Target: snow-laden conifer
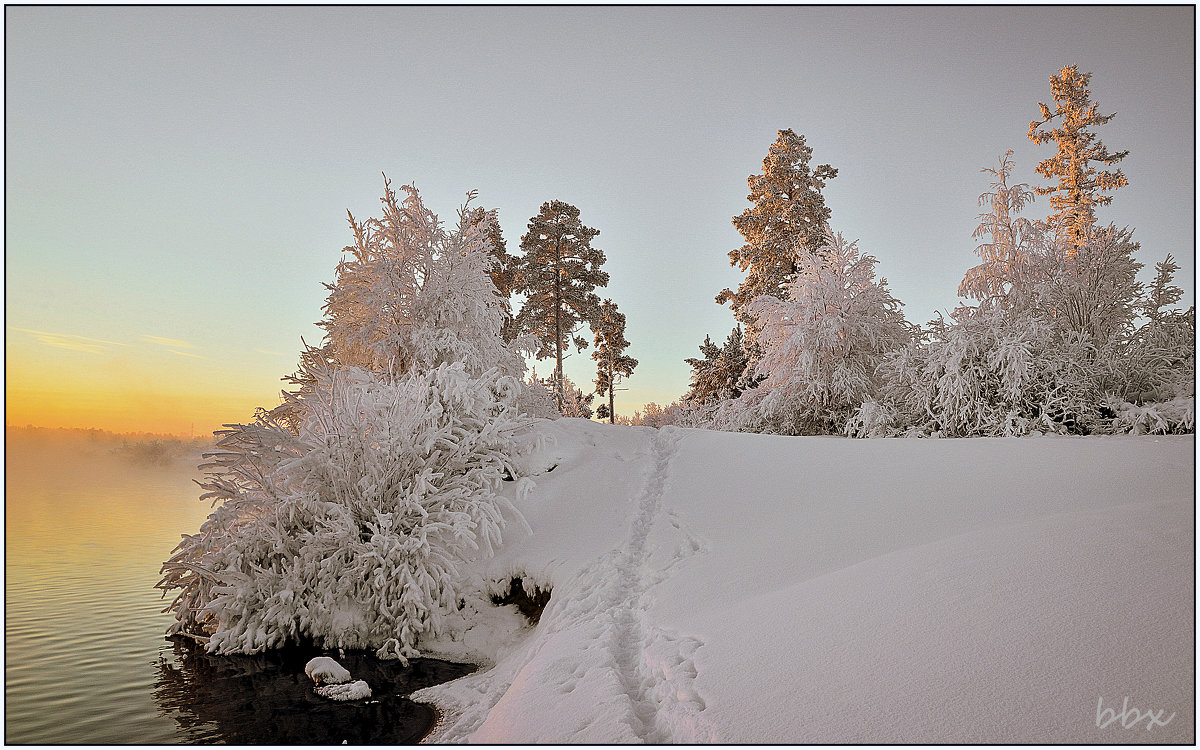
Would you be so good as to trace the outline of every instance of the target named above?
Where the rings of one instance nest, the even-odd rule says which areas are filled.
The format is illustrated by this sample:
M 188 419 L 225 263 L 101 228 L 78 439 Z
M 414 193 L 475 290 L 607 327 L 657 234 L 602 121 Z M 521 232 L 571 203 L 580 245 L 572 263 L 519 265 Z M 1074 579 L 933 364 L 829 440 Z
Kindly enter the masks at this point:
M 596 389 L 595 393 L 602 397 L 608 395 L 608 404 L 602 404 L 597 411 L 599 417 L 609 419 L 610 423 L 616 423 L 614 404 L 616 385 L 624 378 L 631 376 L 639 361 L 623 352 L 629 343 L 625 338 L 625 316 L 610 299 L 606 299 L 600 306 L 595 324 L 595 348 L 591 356 L 597 363 Z
M 743 328 L 737 324 L 722 346 L 718 347 L 707 334 L 704 342 L 699 347 L 702 357 L 684 359 L 693 370 L 689 388 L 683 399 L 687 403 L 699 405 L 737 398 L 746 387 L 757 384 L 758 380 L 748 373 L 749 355 L 744 346 Z
M 995 169 L 985 167 L 981 170 L 994 176 L 989 190 L 978 197 L 978 204 L 990 209 L 978 217 L 980 222 L 972 236 L 983 241 L 975 249 L 982 262 L 967 271 L 958 289 L 959 296 L 978 300 L 980 307 L 1011 306 L 1009 296 L 1015 289 L 1020 290 L 1027 273 L 1027 261 L 1035 235 L 1035 224 L 1019 215 L 1023 208 L 1034 200 L 1034 194 L 1025 183 L 1009 185 L 1013 167 L 1012 150 L 1008 150 L 1000 159 Z
M 780 130 L 763 161 L 762 173 L 750 175 L 747 180 L 751 192 L 747 197 L 754 205 L 733 218 L 733 223 L 746 242 L 729 254 L 731 264 L 748 274 L 735 291 L 726 288 L 716 298 L 719 304 L 729 303 L 739 320 L 749 321 L 745 310 L 753 300 L 766 294 L 779 298 L 784 297 L 784 286 L 798 270 L 794 250 L 799 247 L 818 253 L 827 230 L 830 212 L 825 203 L 822 191 L 827 181 L 837 176 L 837 170 L 827 164 L 810 167 L 813 150 L 806 144 L 804 136 L 789 129 Z
M 1129 154 L 1128 150 L 1111 154 L 1091 129 L 1110 121 L 1116 114 L 1101 115 L 1088 87 L 1092 73 L 1079 71 L 1075 64 L 1063 68 L 1050 78 L 1051 91 L 1055 104 L 1053 112 L 1045 103 L 1039 103 L 1040 119 L 1029 123 L 1028 138 L 1038 145 L 1054 140 L 1058 153 L 1038 164 L 1036 171 L 1043 176 L 1059 180 L 1057 185 L 1035 188 L 1038 195 L 1049 195 L 1055 213 L 1051 218 L 1067 248 L 1068 256 L 1085 243 L 1088 230 L 1096 224 L 1095 207 L 1110 204 L 1114 196 L 1100 194 L 1127 185 L 1127 179 L 1120 169 L 1109 171 L 1097 170 L 1096 165 L 1112 166 Z M 1056 122 L 1058 127 L 1046 127 Z

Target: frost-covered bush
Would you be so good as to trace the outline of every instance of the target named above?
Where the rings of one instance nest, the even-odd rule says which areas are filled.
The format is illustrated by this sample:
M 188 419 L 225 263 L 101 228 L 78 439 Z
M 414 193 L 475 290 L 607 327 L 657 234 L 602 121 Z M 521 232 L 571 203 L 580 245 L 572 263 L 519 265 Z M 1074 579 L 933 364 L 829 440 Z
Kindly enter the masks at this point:
M 179 594 L 170 608 L 178 619 L 173 629 L 207 637 L 207 650 L 217 653 L 252 653 L 298 641 L 311 641 L 323 648 L 372 648 L 385 656 L 412 657 L 421 636 L 439 632 L 444 614 L 458 606 L 459 564 L 474 556 L 491 554 L 512 505 L 496 491 L 505 475 L 514 476 L 513 460 L 520 447 L 513 437 L 528 422 L 519 416 L 516 400 L 519 382 L 492 369 L 473 379 L 461 364 L 446 365 L 389 378 L 357 368 L 308 371 L 313 387 L 298 397 L 304 415 L 295 433 L 261 410 L 256 422 L 227 430 L 209 467 L 205 497 L 221 503 L 195 536 L 187 536 L 167 563 L 159 587 Z
M 785 301 L 765 294 L 751 302 L 747 310 L 753 316 L 762 353 L 753 370 L 763 380 L 758 386 L 721 405 L 714 411 L 713 428 L 792 435 L 842 433 L 847 420 L 878 387 L 876 370 L 886 354 L 912 339 L 912 329 L 900 311 L 901 304 L 888 292 L 886 279 L 875 280 L 875 257 L 860 254 L 856 243 L 846 241 L 840 234 L 826 233 L 823 246 L 812 251 L 800 246 L 796 250 L 797 273 L 787 284 Z
M 964 437 L 1023 435 L 1036 430 L 1060 433 L 1087 433 L 1100 428 L 1104 395 L 1100 388 L 1101 357 L 1088 338 L 1056 327 L 1037 318 L 1006 315 L 996 310 L 965 318 L 954 325 L 936 320 L 924 336 L 888 356 L 878 370 L 883 383 L 876 400 L 867 400 L 847 424 L 847 433 L 861 437 L 906 434 Z
M 538 416 L 554 419 L 561 417 L 591 419 L 594 413 L 591 405 L 596 393 L 585 394 L 565 373 L 560 382 L 555 373 L 544 379 L 537 377 L 535 370 L 527 384 L 530 392 L 523 397 L 535 411 L 525 412 Z
M 635 410 L 631 417 L 617 417 L 616 423 L 629 426 L 647 426 L 657 428 L 677 424 L 677 419 L 682 407 L 681 403 L 677 401 L 664 406 L 651 402 L 645 404 L 642 410 Z
M 1156 264 L 1156 275 L 1137 308 L 1148 320 L 1133 332 L 1126 343 L 1119 367 L 1122 383 L 1121 400 L 1150 402 L 1171 400 L 1195 394 L 1195 354 L 1196 332 L 1194 306 L 1186 311 L 1170 309 L 1182 296 L 1182 290 L 1173 284 L 1174 275 L 1179 267 L 1169 253 L 1164 260 Z
M 1195 432 L 1195 396 L 1188 396 L 1157 403 L 1134 404 L 1112 397 L 1108 398 L 1108 406 L 1115 414 L 1112 425 L 1112 432 L 1138 434 L 1167 434 L 1190 433 Z

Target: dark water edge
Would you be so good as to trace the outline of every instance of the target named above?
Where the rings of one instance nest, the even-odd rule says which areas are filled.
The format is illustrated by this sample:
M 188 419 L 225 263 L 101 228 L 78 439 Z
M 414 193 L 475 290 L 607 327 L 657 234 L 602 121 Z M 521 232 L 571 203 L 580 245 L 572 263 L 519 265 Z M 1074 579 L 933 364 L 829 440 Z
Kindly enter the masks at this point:
M 461 677 L 476 670 L 477 666 L 424 658 L 412 659 L 406 668 L 397 661 L 383 661 L 367 653 L 334 653 L 295 648 L 251 656 L 211 656 L 186 639 L 174 639 L 174 658 L 161 657 L 153 695 L 163 714 L 172 716 L 179 728 L 179 743 L 278 744 L 417 744 L 433 729 L 437 716 L 431 707 L 406 698 L 414 691 Z M 331 656 L 350 671 L 353 680 L 365 680 L 372 689 L 372 698 L 358 701 L 338 702 L 315 695 L 313 682 L 303 673 L 306 662 L 315 656 Z

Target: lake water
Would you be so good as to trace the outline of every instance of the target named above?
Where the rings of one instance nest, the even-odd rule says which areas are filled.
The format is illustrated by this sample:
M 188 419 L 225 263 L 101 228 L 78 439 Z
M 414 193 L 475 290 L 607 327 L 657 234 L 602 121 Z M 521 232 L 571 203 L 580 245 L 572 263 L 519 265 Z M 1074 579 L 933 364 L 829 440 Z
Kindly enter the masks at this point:
M 366 679 L 374 694 L 371 700 L 339 704 L 315 697 L 302 666 L 316 653 L 294 651 L 249 657 L 211 657 L 183 641 L 162 636 L 171 621 L 156 588 L 159 568 L 184 533 L 195 533 L 211 509 L 197 499 L 195 455 L 163 461 L 145 451 L 122 450 L 114 442 L 82 435 L 7 430 L 6 434 L 5 519 L 5 743 L 64 744 L 170 744 L 195 742 L 340 744 L 413 742 L 427 728 L 432 710 L 401 698 L 413 690 L 464 675 L 474 667 L 417 659 L 409 670 L 359 654 L 337 657 L 356 679 Z

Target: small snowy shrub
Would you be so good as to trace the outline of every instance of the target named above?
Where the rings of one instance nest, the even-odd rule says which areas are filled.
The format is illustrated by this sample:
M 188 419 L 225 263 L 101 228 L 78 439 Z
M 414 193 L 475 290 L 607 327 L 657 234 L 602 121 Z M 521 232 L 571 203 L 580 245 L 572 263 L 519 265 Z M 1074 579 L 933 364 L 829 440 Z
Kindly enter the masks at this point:
M 951 324 L 936 320 L 923 339 L 911 343 L 888 356 L 878 371 L 884 382 L 878 403 L 866 402 L 848 424 L 848 433 L 860 436 L 911 433 L 952 437 L 1025 435 L 1033 430 L 1085 434 L 1099 427 L 1103 395 L 1098 384 L 1098 353 L 1087 337 L 1059 329 L 1034 317 L 1007 316 L 999 311 L 986 311 Z
M 1125 401 L 1166 401 L 1195 394 L 1195 308 L 1184 312 L 1174 311 L 1159 314 L 1135 331 L 1117 364 Z
M 1108 406 L 1115 414 L 1112 425 L 1112 432 L 1138 434 L 1174 434 L 1191 433 L 1195 431 L 1195 396 L 1174 398 L 1170 401 L 1137 405 L 1112 397 L 1108 401 Z
M 513 435 L 525 425 L 515 405 L 519 382 L 492 369 L 473 379 L 460 364 L 389 378 L 358 369 L 308 371 L 314 386 L 301 396 L 304 415 L 296 435 L 273 421 L 265 411 L 255 423 L 228 430 L 203 485 L 209 497 L 222 502 L 195 536 L 186 537 L 165 567 L 160 589 L 180 591 L 171 608 L 178 619 L 173 630 L 208 636 L 207 649 L 215 653 L 251 653 L 307 639 L 324 648 L 375 648 L 381 656 L 410 657 L 421 635 L 439 633 L 443 613 L 457 606 L 460 562 L 478 555 L 489 555 L 499 539 L 505 512 L 516 512 L 496 490 L 505 475 L 514 476 L 513 457 L 520 449 Z

